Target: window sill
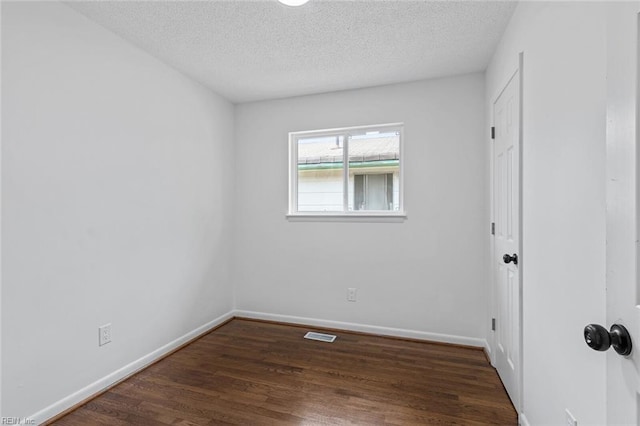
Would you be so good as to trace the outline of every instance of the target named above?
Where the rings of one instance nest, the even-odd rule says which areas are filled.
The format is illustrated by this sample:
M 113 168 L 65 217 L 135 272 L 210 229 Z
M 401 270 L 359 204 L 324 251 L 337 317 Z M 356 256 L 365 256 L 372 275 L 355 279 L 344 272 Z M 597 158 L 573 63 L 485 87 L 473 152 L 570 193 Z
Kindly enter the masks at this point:
M 384 222 L 399 223 L 404 222 L 407 218 L 406 212 L 398 212 L 394 213 L 370 213 L 366 214 L 360 213 L 301 213 L 287 214 L 286 217 L 288 221 L 293 222 Z

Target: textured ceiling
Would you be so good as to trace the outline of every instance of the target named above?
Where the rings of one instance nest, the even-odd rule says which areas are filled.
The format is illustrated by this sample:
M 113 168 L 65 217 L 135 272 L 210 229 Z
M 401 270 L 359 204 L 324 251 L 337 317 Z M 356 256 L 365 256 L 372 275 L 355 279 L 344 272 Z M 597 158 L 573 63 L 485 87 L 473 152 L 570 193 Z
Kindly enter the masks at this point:
M 313 0 L 299 8 L 283 6 L 275 0 L 210 0 L 206 1 L 92 1 L 66 2 L 74 9 L 197 80 L 235 103 L 365 87 L 480 71 L 485 69 L 515 6 L 515 2 L 495 1 Z

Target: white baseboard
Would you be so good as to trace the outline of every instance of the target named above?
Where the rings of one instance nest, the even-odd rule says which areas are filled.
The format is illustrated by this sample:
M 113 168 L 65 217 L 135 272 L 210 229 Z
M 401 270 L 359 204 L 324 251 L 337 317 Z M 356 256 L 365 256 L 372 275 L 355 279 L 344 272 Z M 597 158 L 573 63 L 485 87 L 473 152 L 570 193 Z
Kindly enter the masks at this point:
M 414 330 L 393 328 L 354 323 L 343 322 L 311 318 L 240 310 L 234 310 L 234 316 L 252 319 L 273 321 L 287 323 L 337 329 L 367 333 L 371 334 L 405 338 L 454 344 L 484 348 L 488 347 L 488 342 L 484 339 L 436 333 L 426 332 Z
M 484 346 L 485 352 L 489 359 L 490 364 L 495 368 L 495 364 L 494 353 L 493 353 L 491 345 L 488 340 L 485 340 L 485 348 Z
M 198 336 L 233 318 L 233 312 L 229 312 L 193 330 L 165 345 L 142 357 L 68 396 L 39 411 L 28 418 L 39 425 L 79 403 L 104 390 L 110 386 L 136 373 L 161 358 L 165 355 Z
M 522 426 L 530 426 L 530 424 L 527 419 L 525 415 L 522 413 L 520 413 L 519 416 L 519 425 Z
M 484 349 L 486 353 L 489 358 L 490 360 L 492 356 L 492 352 L 491 347 L 487 340 L 485 340 L 484 343 Z

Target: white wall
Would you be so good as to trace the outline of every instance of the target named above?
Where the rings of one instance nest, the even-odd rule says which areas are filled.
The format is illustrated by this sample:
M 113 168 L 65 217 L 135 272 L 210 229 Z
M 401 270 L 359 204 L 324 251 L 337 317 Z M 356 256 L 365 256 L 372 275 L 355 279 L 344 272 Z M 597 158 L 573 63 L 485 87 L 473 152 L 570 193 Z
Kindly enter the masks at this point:
M 602 3 L 562 3 L 523 2 L 519 4 L 486 73 L 488 126 L 491 121 L 491 105 L 513 71 L 517 69 L 519 52 L 524 52 L 523 114 L 523 250 L 521 254 L 523 271 L 524 382 L 523 411 L 530 425 L 566 424 L 564 409 L 568 408 L 581 424 L 605 424 L 605 356 L 586 347 L 581 331 L 587 323 L 605 323 L 605 132 L 605 10 Z
M 488 247 L 485 235 L 489 232 L 486 148 L 483 107 L 485 93 L 482 73 L 368 89 L 238 105 L 236 109 L 236 189 L 237 193 L 234 268 L 237 309 L 247 311 L 443 334 L 484 340 L 487 330 Z M 286 219 L 288 192 L 288 132 L 384 123 L 405 122 L 404 158 L 406 222 L 400 223 L 291 222 Z M 346 301 L 347 287 L 358 288 L 358 302 Z
M 2 247 L 2 406 L 4 416 L 29 416 L 232 309 L 229 239 L 233 188 L 233 105 L 59 3 L 2 3 Z M 99 349 L 97 326 L 111 322 L 113 327 L 113 342 Z

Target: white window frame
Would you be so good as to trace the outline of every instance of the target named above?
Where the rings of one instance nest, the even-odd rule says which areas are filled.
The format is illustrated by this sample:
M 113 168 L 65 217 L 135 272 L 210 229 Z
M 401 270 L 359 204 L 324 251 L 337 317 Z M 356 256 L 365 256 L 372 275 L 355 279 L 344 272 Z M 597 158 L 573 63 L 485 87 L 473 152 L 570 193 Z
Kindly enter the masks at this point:
M 404 123 L 391 123 L 385 124 L 372 125 L 294 132 L 289 132 L 289 205 L 287 218 L 291 220 L 329 220 L 394 221 L 402 221 L 407 217 L 404 207 Z M 380 210 L 358 210 L 348 211 L 349 185 L 348 136 L 360 135 L 370 132 L 387 133 L 397 131 L 399 135 L 399 176 L 398 201 L 399 209 L 390 211 Z M 297 211 L 298 201 L 298 140 L 313 137 L 320 137 L 343 136 L 347 136 L 344 141 L 343 158 L 343 211 L 315 212 Z

